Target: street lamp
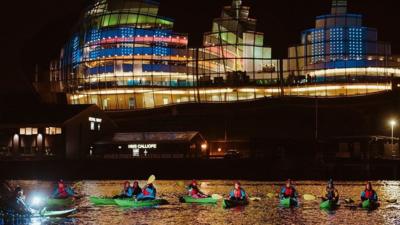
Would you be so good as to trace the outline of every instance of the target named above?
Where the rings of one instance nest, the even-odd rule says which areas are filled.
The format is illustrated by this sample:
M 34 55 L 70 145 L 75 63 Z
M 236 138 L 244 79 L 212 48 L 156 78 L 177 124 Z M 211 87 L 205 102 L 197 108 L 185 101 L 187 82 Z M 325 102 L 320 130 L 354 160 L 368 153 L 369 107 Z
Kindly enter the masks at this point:
M 398 123 L 394 120 L 390 120 L 389 123 L 391 127 L 391 148 L 393 156 L 394 158 L 396 155 L 394 151 L 394 128 L 397 124 Z

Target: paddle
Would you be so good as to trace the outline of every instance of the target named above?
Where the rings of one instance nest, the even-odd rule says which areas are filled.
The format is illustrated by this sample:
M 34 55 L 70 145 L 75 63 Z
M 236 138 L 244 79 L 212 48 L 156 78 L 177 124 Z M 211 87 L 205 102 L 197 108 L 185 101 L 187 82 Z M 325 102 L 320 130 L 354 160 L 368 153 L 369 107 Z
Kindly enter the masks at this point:
M 156 179 L 155 175 L 151 175 L 148 179 L 147 184 L 153 184 L 154 183 Z
M 318 198 L 316 196 L 309 194 L 304 194 L 303 197 L 304 200 L 309 201 L 314 201 Z

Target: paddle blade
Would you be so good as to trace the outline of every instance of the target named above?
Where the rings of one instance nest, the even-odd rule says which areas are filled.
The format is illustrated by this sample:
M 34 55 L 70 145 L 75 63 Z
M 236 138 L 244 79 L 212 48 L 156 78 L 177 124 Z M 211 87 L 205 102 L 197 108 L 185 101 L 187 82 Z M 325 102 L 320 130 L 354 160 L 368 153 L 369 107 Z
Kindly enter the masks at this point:
M 151 184 L 154 183 L 154 182 L 156 179 L 155 175 L 151 175 L 148 179 L 147 184 Z
M 316 197 L 312 195 L 308 194 L 304 194 L 306 195 L 303 195 L 304 200 L 308 201 L 312 201 L 316 200 Z
M 213 194 L 211 197 L 214 199 L 219 200 L 224 198 L 222 196 L 217 194 Z
M 249 200 L 254 201 L 261 201 L 261 198 L 259 197 L 250 197 Z
M 276 195 L 272 193 L 268 193 L 267 196 L 269 198 L 274 198 L 275 196 Z
M 185 183 L 183 181 L 179 181 L 175 184 L 177 184 L 177 186 L 181 187 L 185 187 Z

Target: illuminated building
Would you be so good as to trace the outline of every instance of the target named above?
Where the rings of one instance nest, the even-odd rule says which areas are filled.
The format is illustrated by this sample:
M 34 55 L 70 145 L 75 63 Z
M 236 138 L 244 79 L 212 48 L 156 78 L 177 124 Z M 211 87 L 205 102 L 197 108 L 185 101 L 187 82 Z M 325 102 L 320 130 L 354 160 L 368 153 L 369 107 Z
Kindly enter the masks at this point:
M 61 71 L 58 79 L 51 80 L 61 82 L 63 89 L 67 94 L 68 102 L 72 104 L 96 104 L 105 110 L 134 109 L 151 108 L 187 102 L 216 102 L 244 100 L 270 96 L 280 90 L 267 90 L 263 84 L 269 82 L 271 76 L 277 83 L 278 75 L 276 68 L 277 61 L 271 61 L 271 48 L 263 48 L 263 34 L 255 32 L 255 20 L 248 18 L 249 7 L 242 6 L 241 1 L 235 0 L 232 5 L 224 8 L 221 18 L 216 19 L 213 24 L 212 32 L 205 34 L 204 41 L 204 48 L 196 49 L 188 49 L 188 35 L 173 33 L 173 20 L 158 16 L 159 3 L 151 0 L 118 0 L 111 1 L 101 0 L 89 7 L 86 12 L 80 28 L 62 51 L 61 64 Z
M 388 90 L 391 90 L 391 86 L 392 76 L 400 76 L 400 70 L 396 68 L 399 64 L 393 61 L 391 55 L 391 48 L 390 44 L 378 41 L 378 33 L 376 29 L 362 26 L 362 15 L 347 13 L 347 0 L 332 0 L 332 8 L 330 14 L 316 17 L 315 28 L 304 31 L 301 35 L 301 45 L 289 48 L 289 59 L 284 61 L 285 67 L 284 77 L 285 95 L 310 96 L 319 96 L 360 95 Z
M 59 83 L 62 91 L 66 93 L 68 104 L 95 104 L 105 110 L 128 110 L 153 108 L 182 103 L 210 103 L 248 101 L 269 97 L 292 96 L 320 96 L 325 97 L 362 95 L 392 90 L 392 78 L 400 75 L 399 63 L 392 59 L 390 45 L 378 41 L 377 29 L 362 26 L 362 15 L 347 13 L 347 0 L 333 0 L 331 14 L 316 17 L 316 27 L 305 31 L 301 34 L 301 45 L 289 48 L 288 59 L 278 60 L 272 59 L 272 49 L 264 46 L 264 34 L 256 31 L 256 20 L 249 17 L 250 8 L 242 5 L 242 0 L 233 0 L 232 5 L 223 8 L 221 16 L 213 21 L 211 31 L 204 34 L 203 47 L 192 49 L 188 48 L 188 35 L 173 32 L 173 20 L 158 15 L 159 2 L 151 0 L 99 0 L 86 9 L 80 27 L 61 51 L 60 72 L 51 71 L 51 81 Z

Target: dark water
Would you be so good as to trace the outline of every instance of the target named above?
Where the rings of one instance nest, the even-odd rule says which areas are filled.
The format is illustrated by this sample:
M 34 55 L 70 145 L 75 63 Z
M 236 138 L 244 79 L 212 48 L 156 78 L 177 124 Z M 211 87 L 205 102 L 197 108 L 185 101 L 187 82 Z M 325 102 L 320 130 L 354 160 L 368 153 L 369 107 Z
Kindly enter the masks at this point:
M 400 204 L 390 204 L 385 200 L 394 199 L 400 199 L 400 181 L 386 181 L 374 182 L 374 186 L 382 200 L 381 207 L 377 210 L 370 212 L 359 209 L 352 209 L 341 206 L 336 212 L 327 212 L 319 210 L 319 202 L 311 202 L 301 201 L 300 207 L 293 209 L 281 209 L 277 198 L 269 199 L 267 193 L 276 193 L 283 183 L 275 182 L 262 182 L 242 181 L 243 186 L 251 196 L 262 197 L 262 202 L 251 202 L 248 207 L 228 210 L 223 210 L 220 202 L 217 206 L 179 204 L 178 197 L 186 193 L 184 189 L 178 185 L 176 181 L 156 181 L 156 186 L 160 197 L 167 199 L 170 205 L 144 209 L 123 209 L 116 207 L 93 207 L 87 197 L 82 198 L 76 205 L 80 211 L 66 219 L 56 220 L 37 219 L 20 224 L 102 224 L 107 225 L 116 224 L 120 225 L 131 224 L 157 224 L 161 225 L 174 224 L 214 224 L 218 225 L 227 224 L 400 224 Z M 120 191 L 123 181 L 81 181 L 70 183 L 75 185 L 76 191 L 85 196 L 109 196 L 116 194 Z M 365 182 L 335 182 L 342 198 L 351 198 L 358 201 L 360 193 L 364 186 Z M 326 182 L 312 181 L 303 181 L 295 183 L 300 194 L 312 194 L 316 196 L 322 196 L 324 191 Z M 211 194 L 215 193 L 225 195 L 231 190 L 233 181 L 203 181 L 201 186 L 204 191 Z M 37 181 L 12 181 L 12 184 L 20 184 L 25 188 L 28 196 L 35 192 L 50 192 L 52 183 Z

